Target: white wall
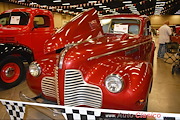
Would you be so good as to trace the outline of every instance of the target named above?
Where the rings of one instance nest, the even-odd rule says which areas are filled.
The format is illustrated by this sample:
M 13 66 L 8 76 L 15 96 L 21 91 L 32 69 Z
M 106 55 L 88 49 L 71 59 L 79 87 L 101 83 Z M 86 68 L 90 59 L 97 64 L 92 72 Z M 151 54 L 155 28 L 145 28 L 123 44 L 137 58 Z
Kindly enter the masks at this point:
M 154 16 L 150 16 L 151 23 L 153 27 L 157 29 L 161 26 L 162 26 L 164 22 L 168 20 L 170 23 L 170 25 L 175 25 L 180 24 L 180 15 L 152 15 Z

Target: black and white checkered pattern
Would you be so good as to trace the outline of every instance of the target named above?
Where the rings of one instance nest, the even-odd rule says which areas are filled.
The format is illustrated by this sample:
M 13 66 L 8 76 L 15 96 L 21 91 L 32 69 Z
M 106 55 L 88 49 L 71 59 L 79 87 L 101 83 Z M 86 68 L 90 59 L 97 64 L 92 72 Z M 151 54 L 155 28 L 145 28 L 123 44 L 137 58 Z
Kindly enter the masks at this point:
M 61 109 L 61 111 L 63 115 L 66 120 L 96 120 L 97 118 L 98 117 L 99 117 L 101 113 L 96 111 L 97 112 L 93 111 L 92 111 L 84 109 L 74 109 L 67 107 L 69 108 L 65 108 Z
M 10 119 L 13 120 L 23 120 L 23 119 L 25 112 L 25 104 L 20 103 L 8 102 L 2 101 L 2 104 L 6 106 L 6 109 L 10 116 Z
M 180 120 L 180 114 L 164 113 L 147 112 L 131 111 L 116 110 L 104 109 L 97 109 L 89 108 L 75 107 L 61 106 L 57 105 L 43 104 L 27 102 L 22 102 L 7 100 L 0 99 L 1 103 L 6 106 L 6 109 L 10 116 L 11 120 L 23 120 L 23 119 L 25 112 L 25 105 L 39 106 L 43 107 L 52 108 L 58 110 L 54 113 L 58 113 L 63 115 L 66 120 L 95 120 L 103 118 L 107 119 L 109 118 L 102 115 L 105 114 L 115 114 L 113 113 L 120 114 L 131 114 L 136 115 L 140 113 L 145 115 L 148 114 L 153 115 L 158 115 L 160 116 L 154 119 L 159 120 Z

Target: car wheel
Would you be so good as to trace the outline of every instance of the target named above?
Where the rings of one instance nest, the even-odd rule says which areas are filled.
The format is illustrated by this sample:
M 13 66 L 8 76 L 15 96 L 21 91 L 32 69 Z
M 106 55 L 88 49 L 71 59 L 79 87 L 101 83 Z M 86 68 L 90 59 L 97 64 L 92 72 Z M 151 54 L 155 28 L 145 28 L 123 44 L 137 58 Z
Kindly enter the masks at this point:
M 4 89 L 8 89 L 13 87 L 17 85 L 22 82 L 25 78 L 26 71 L 23 63 L 18 57 L 12 56 L 8 56 L 6 57 L 0 61 L 0 87 Z

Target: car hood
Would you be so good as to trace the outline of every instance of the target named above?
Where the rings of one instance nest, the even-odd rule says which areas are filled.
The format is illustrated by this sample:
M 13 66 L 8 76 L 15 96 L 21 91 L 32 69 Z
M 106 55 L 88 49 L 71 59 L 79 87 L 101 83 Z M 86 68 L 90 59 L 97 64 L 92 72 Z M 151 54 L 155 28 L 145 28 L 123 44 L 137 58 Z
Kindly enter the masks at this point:
M 65 63 L 69 63 L 67 64 L 66 65 L 66 69 L 75 65 L 76 65 L 75 62 L 80 63 L 81 61 L 83 62 L 98 58 L 106 55 L 111 54 L 114 52 L 120 51 L 126 49 L 124 48 L 128 48 L 128 46 L 132 46 L 136 41 L 136 43 L 138 42 L 137 39 L 134 39 L 130 40 L 128 36 L 128 34 L 124 34 L 120 35 L 105 35 L 101 37 L 96 37 L 95 39 L 91 39 L 86 41 L 80 42 L 82 43 L 77 44 L 69 49 L 66 54 L 65 57 Z
M 100 23 L 97 12 L 95 9 L 91 9 L 89 10 L 84 12 L 76 16 L 72 19 L 66 25 L 56 32 L 56 34 L 50 39 L 45 43 L 44 50 L 45 54 L 51 52 L 55 51 L 61 48 L 63 48 L 68 44 L 70 44 L 79 43 L 88 39 L 89 39 L 102 36 L 104 34 L 101 26 Z

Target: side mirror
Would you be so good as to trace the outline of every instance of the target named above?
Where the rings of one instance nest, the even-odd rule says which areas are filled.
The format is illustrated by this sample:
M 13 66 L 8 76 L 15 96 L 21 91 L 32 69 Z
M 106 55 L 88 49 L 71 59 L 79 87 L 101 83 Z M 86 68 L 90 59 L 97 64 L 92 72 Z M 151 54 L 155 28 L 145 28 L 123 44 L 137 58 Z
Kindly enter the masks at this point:
M 38 28 L 38 25 L 36 24 L 33 25 L 35 26 L 31 29 L 34 30 L 36 28 Z
M 34 28 L 38 28 L 38 25 L 36 24 L 34 24 Z

